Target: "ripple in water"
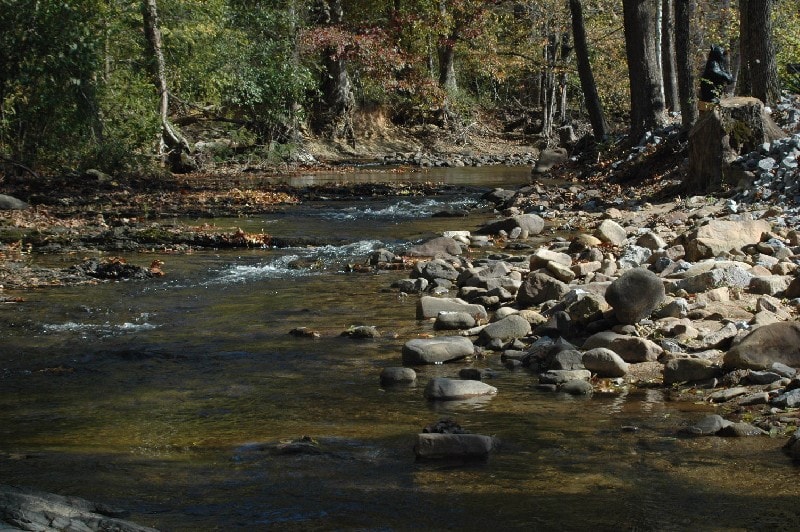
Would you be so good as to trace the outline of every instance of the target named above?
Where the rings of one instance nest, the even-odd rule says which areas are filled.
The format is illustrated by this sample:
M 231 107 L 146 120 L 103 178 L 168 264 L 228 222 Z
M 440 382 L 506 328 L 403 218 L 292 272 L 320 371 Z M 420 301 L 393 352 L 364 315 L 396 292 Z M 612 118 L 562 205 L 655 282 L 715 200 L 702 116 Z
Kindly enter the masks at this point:
M 302 277 L 319 274 L 333 266 L 346 262 L 351 259 L 362 260 L 374 250 L 384 247 L 384 243 L 378 240 L 366 240 L 340 246 L 327 245 L 308 249 L 301 253 L 280 256 L 267 263 L 247 264 L 235 264 L 220 272 L 218 277 L 203 284 L 205 285 L 247 283 L 266 279 Z
M 471 209 L 477 206 L 476 200 L 471 198 L 465 198 L 454 201 L 442 201 L 434 199 L 428 199 L 418 202 L 403 200 L 389 205 L 383 208 L 363 208 L 355 206 L 340 210 L 320 213 L 322 217 L 339 220 L 344 220 L 390 218 L 406 219 L 425 218 L 442 211 Z

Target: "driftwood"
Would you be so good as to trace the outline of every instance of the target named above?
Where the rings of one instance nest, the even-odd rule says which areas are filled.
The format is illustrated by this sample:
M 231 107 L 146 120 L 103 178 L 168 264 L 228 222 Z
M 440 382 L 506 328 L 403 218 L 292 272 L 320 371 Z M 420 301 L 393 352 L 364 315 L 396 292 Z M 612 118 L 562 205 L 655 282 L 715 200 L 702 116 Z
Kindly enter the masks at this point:
M 758 149 L 765 142 L 769 142 L 786 136 L 765 111 L 763 103 L 756 98 L 748 97 L 725 98 L 716 104 L 707 104 L 707 110 L 701 110 L 699 118 L 689 134 L 689 169 L 685 182 L 686 190 L 694 192 L 704 192 L 736 187 L 745 175 L 741 169 L 730 164 L 738 157 Z

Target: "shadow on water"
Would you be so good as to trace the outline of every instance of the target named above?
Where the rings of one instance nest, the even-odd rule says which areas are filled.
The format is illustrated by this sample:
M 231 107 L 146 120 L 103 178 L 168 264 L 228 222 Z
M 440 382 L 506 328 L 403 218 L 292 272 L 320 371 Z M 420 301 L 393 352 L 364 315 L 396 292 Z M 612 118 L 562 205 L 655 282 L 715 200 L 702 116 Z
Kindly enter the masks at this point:
M 82 497 L 129 509 L 133 521 L 169 530 L 355 529 L 386 530 L 570 529 L 627 530 L 787 529 L 798 522 L 796 471 L 779 451 L 780 439 L 675 438 L 679 427 L 710 411 L 711 406 L 671 404 L 656 389 L 582 399 L 534 390 L 535 378 L 526 371 L 507 371 L 495 355 L 471 362 L 418 368 L 417 386 L 383 389 L 377 377 L 383 367 L 400 364 L 400 349 L 406 340 L 433 332 L 431 324 L 415 320 L 416 296 L 401 297 L 385 288 L 408 273 L 343 274 L 341 265 L 373 248 L 358 242 L 404 242 L 455 224 L 424 217 L 366 217 L 352 219 L 345 250 L 252 250 L 162 257 L 168 277 L 163 280 L 56 289 L 25 294 L 27 303 L 3 307 L 0 316 L 0 474 L 3 482 Z M 497 436 L 504 444 L 488 462 L 459 465 L 415 462 L 412 447 L 416 432 L 443 417 L 452 417 L 469 431 Z M 432 376 L 455 376 L 466 363 L 495 370 L 498 396 L 478 403 L 430 403 L 423 398 L 423 387 Z M 320 453 L 275 454 L 270 446 L 307 435 L 320 443 Z M 353 340 L 339 335 L 352 325 L 375 325 L 383 335 L 374 340 Z M 328 216 L 305 217 L 288 214 L 318 233 L 338 228 Z M 291 267 L 285 257 L 307 255 L 320 260 L 317 266 Z M 287 333 L 297 326 L 319 331 L 319 338 L 298 338 Z M 364 203 L 363 210 L 386 211 L 386 204 Z M 480 223 L 471 217 L 454 225 L 461 229 Z M 227 223 L 271 223 L 255 219 Z

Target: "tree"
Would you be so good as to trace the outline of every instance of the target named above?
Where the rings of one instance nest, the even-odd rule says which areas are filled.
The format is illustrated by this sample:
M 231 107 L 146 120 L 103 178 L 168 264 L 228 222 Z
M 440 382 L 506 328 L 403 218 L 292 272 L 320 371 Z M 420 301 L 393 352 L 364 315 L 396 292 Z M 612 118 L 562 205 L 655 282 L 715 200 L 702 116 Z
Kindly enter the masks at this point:
M 608 128 L 590 64 L 581 0 L 570 0 L 570 6 L 572 21 L 572 26 L 579 77 L 595 139 L 601 140 L 606 137 Z
M 739 95 L 751 95 L 761 100 L 767 105 L 776 104 L 780 97 L 780 85 L 775 56 L 775 48 L 772 32 L 772 13 L 775 0 L 739 0 L 740 18 L 740 39 L 741 61 L 737 89 Z
M 149 48 L 151 69 L 154 83 L 159 95 L 159 114 L 161 125 L 158 153 L 167 157 L 174 171 L 184 171 L 188 169 L 184 158 L 189 152 L 189 146 L 187 141 L 171 123 L 169 119 L 169 92 L 167 80 L 166 67 L 162 46 L 162 37 L 158 15 L 158 9 L 156 0 L 145 0 L 142 7 L 144 31 Z
M 691 41 L 691 21 L 694 15 L 696 0 L 674 0 L 676 72 L 683 130 L 687 131 L 692 127 L 698 118 L 697 99 L 695 84 L 695 76 L 690 45 Z
M 624 29 L 630 86 L 630 136 L 636 142 L 646 131 L 663 125 L 665 120 L 665 107 L 663 93 L 663 81 L 660 63 L 658 35 L 659 31 L 658 12 L 661 6 L 661 2 L 650 0 L 623 0 Z
M 678 94 L 675 47 L 675 22 L 673 4 L 674 0 L 662 0 L 662 7 L 661 54 L 661 58 L 664 86 L 665 103 L 667 108 L 672 111 L 680 111 L 680 102 Z

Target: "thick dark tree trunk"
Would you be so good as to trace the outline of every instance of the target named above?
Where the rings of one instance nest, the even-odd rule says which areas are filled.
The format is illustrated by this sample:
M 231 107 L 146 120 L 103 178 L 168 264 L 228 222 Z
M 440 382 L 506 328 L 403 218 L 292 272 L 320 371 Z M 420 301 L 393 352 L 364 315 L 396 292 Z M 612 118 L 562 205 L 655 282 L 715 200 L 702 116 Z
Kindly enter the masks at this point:
M 601 140 L 607 136 L 608 127 L 598 93 L 589 58 L 581 0 L 570 0 L 570 6 L 572 21 L 572 26 L 579 77 L 595 139 Z
M 455 69 L 455 61 L 454 38 L 448 36 L 438 48 L 439 72 L 439 85 L 449 93 L 451 93 L 457 90 L 457 85 Z
M 151 69 L 154 83 L 159 94 L 159 113 L 161 124 L 161 135 L 159 141 L 159 155 L 166 156 L 171 165 L 173 170 L 179 172 L 188 170 L 189 162 L 187 156 L 190 150 L 188 143 L 174 126 L 170 122 L 168 117 L 169 105 L 169 93 L 166 75 L 166 67 L 162 45 L 162 36 L 160 27 L 156 0 L 144 0 L 142 8 L 144 31 L 149 48 Z
M 660 65 L 658 34 L 658 13 L 660 9 L 660 2 L 652 0 L 623 0 L 624 25 L 630 87 L 631 110 L 630 127 L 631 139 L 635 142 L 648 130 L 662 126 L 665 120 L 665 108 L 663 96 L 663 81 Z
M 678 92 L 676 68 L 675 43 L 675 20 L 673 6 L 673 0 L 662 0 L 662 10 L 661 51 L 661 58 L 664 86 L 665 103 L 667 108 L 672 111 L 680 111 L 680 102 Z
M 740 14 L 740 43 L 741 57 L 740 70 L 737 91 L 740 95 L 751 95 L 761 100 L 767 105 L 774 105 L 780 99 L 780 85 L 775 56 L 775 47 L 772 34 L 772 25 L 771 16 L 775 2 L 774 0 L 740 0 L 739 4 Z
M 348 72 L 347 60 L 333 48 L 326 48 L 323 52 L 322 62 L 324 69 L 322 76 L 321 89 L 326 109 L 323 118 L 323 128 L 327 129 L 332 139 L 343 139 L 355 146 L 355 134 L 353 126 L 353 114 L 355 110 L 355 97 Z M 332 25 L 341 24 L 344 16 L 341 0 L 329 0 L 322 5 L 322 23 Z
M 698 118 L 697 99 L 697 94 L 695 86 L 695 75 L 694 68 L 691 58 L 691 22 L 696 10 L 696 0 L 674 0 L 675 38 L 675 52 L 677 81 L 683 130 L 688 131 L 692 127 Z

